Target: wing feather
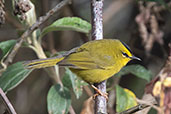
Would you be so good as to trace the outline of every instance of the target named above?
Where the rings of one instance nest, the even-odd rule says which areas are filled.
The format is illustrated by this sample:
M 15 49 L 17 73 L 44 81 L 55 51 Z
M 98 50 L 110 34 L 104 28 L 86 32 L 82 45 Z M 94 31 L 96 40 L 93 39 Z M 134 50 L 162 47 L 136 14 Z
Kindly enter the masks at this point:
M 110 56 L 106 55 L 99 56 L 91 55 L 92 53 L 88 50 L 85 48 L 81 48 L 81 49 L 79 48 L 76 52 L 69 55 L 62 61 L 58 64 L 61 66 L 66 66 L 70 68 L 79 69 L 104 69 L 108 67 L 112 67 L 110 66 L 114 65 L 110 62 L 109 62 L 111 58 Z M 110 63 L 110 65 L 108 64 L 106 63 Z

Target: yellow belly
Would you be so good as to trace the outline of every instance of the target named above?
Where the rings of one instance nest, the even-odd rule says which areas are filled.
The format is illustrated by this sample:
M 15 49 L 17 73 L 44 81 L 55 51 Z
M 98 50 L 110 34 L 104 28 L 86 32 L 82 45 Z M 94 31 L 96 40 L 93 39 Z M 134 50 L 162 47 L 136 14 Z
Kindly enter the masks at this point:
M 71 69 L 71 71 L 77 75 L 77 76 L 81 78 L 85 81 L 92 84 L 93 83 L 98 83 L 103 81 L 109 78 L 119 71 L 121 69 L 115 70 L 117 69 L 113 70 L 115 69 L 107 69 L 109 70 L 103 69 L 105 70 L 101 69 L 90 69 L 86 70 L 76 69 Z

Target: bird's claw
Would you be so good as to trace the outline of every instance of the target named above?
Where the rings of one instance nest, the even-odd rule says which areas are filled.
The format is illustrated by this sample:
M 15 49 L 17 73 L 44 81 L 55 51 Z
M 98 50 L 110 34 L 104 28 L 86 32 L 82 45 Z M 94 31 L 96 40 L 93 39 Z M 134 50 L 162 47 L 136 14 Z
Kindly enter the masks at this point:
M 93 85 L 91 85 L 97 93 L 93 95 L 93 99 L 94 99 L 99 95 L 103 96 L 104 97 L 108 100 L 108 93 L 104 93 L 102 92 L 97 88 Z
M 99 95 L 103 96 L 104 97 L 108 100 L 108 93 L 97 92 L 97 93 L 93 95 L 93 99 L 94 99 Z

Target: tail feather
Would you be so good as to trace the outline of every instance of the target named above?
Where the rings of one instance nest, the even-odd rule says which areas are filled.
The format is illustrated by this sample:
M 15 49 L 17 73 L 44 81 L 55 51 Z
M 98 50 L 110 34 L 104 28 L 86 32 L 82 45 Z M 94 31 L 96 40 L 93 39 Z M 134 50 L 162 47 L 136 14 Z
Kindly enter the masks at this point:
M 53 58 L 44 59 L 40 59 L 28 61 L 27 60 L 24 64 L 25 68 L 30 69 L 36 69 L 48 67 L 54 66 L 64 59 L 64 57 L 58 58 L 57 57 L 53 57 Z

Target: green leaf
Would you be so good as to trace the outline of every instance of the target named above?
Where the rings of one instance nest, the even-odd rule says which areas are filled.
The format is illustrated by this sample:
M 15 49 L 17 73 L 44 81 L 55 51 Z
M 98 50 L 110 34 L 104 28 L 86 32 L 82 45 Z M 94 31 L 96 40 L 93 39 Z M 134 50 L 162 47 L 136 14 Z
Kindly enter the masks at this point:
M 65 73 L 62 79 L 62 82 L 64 86 L 70 89 L 72 88 L 72 83 L 70 77 L 71 76 L 67 73 L 66 72 L 68 71 L 65 71 Z
M 4 71 L 0 77 L 0 87 L 4 90 L 2 91 L 7 92 L 15 87 L 21 83 L 29 74 L 32 70 L 30 69 L 25 69 L 22 63 L 23 62 L 18 62 L 14 64 L 8 67 L 7 67 L 6 71 Z
M 16 40 L 9 40 L 1 42 L 0 43 L 0 49 L 2 52 L 2 54 L 0 56 L 0 60 L 5 58 L 7 55 L 11 50 L 16 43 Z
M 137 105 L 136 98 L 135 94 L 131 91 L 127 89 L 124 89 L 117 85 L 116 86 L 116 110 L 117 112 L 121 112 Z
M 55 84 L 57 85 L 52 86 L 49 91 L 48 94 L 47 98 L 48 112 L 50 114 L 65 114 L 63 113 L 67 114 L 69 108 L 71 104 L 71 98 L 69 90 L 65 87 L 61 87 L 59 84 Z
M 70 30 L 79 32 L 86 33 L 86 34 L 90 32 L 91 28 L 91 24 L 86 21 L 81 19 L 82 18 L 74 17 L 65 17 L 57 20 L 49 26 L 43 29 L 42 34 L 41 32 L 41 37 L 48 33 L 48 32 L 55 31 L 59 31 Z
M 151 72 L 142 66 L 140 65 L 127 65 L 129 66 L 124 66 L 126 67 L 122 68 L 120 72 L 115 75 L 116 76 L 122 76 L 130 73 L 140 78 L 144 79 L 148 81 L 150 81 L 150 80 L 152 76 Z
M 88 84 L 79 78 L 67 68 L 65 68 L 66 72 L 65 70 L 65 74 L 62 80 L 63 83 L 65 87 L 71 88 L 72 87 L 77 99 L 82 95 L 82 93 L 83 89 L 82 89 L 84 85 L 86 85 Z

